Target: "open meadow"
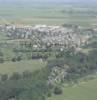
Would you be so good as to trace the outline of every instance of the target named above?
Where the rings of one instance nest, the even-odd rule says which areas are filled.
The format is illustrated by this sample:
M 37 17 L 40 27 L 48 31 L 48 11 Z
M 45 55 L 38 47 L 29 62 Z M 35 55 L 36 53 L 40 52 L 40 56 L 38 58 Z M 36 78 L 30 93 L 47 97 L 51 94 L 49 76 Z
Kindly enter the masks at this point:
M 50 100 L 96 100 L 97 98 L 97 79 L 95 80 L 90 80 L 87 82 L 80 83 L 79 85 L 75 85 L 71 87 L 64 87 L 63 90 L 64 91 L 62 95 L 56 95 L 58 96 L 55 95 L 50 98 L 47 99 Z

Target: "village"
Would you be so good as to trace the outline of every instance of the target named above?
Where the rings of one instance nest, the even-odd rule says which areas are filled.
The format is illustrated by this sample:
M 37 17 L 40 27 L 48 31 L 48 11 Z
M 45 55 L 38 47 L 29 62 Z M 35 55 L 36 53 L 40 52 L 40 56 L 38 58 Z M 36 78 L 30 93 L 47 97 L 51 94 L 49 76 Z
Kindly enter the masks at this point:
M 56 48 L 62 50 L 67 49 L 73 47 L 78 49 L 79 48 L 84 45 L 88 43 L 88 39 L 92 37 L 93 35 L 91 30 L 85 30 L 79 26 L 80 27 L 74 28 L 76 27 L 71 27 L 55 26 L 39 25 L 32 26 L 18 25 L 0 25 L 0 31 L 5 32 L 7 37 L 9 38 L 9 42 L 8 40 L 7 43 L 15 43 L 17 42 L 21 44 L 21 43 L 25 42 L 27 44 L 31 44 L 32 47 L 36 49 L 39 48 L 46 49 L 48 47 Z M 83 33 L 85 34 L 82 34 Z

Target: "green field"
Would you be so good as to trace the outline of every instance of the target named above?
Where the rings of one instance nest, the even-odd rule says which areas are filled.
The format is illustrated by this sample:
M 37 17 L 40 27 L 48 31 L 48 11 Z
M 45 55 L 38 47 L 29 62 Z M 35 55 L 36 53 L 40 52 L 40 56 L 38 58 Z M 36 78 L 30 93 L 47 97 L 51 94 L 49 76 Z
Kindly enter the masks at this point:
M 36 60 L 38 61 L 34 60 L 29 60 L 31 61 L 27 61 L 13 62 L 6 62 L 2 64 L 0 64 L 0 74 L 6 74 L 10 75 L 14 72 L 19 72 L 20 73 L 27 70 L 32 72 L 33 71 L 43 68 L 46 64 L 47 63 L 40 61 L 42 60 Z
M 91 80 L 85 83 L 85 82 L 78 84 L 80 85 L 75 85 L 71 87 L 65 87 L 63 91 L 65 92 L 61 95 L 59 95 L 55 96 L 55 95 L 50 98 L 47 99 L 50 100 L 97 100 L 97 79 L 93 80 Z
M 84 25 L 96 25 L 97 23 L 97 16 L 94 14 L 90 12 L 92 11 L 97 12 L 97 8 L 96 7 L 94 11 L 94 8 L 77 7 L 73 5 L 74 6 L 67 5 L 69 6 L 65 5 L 59 5 L 55 6 L 57 5 L 50 6 L 50 5 L 46 7 L 34 7 L 33 5 L 31 6 L 21 5 L 23 6 L 15 5 L 1 5 L 0 8 L 0 23 L 3 24 L 15 23 L 16 24 L 29 24 L 34 25 L 39 24 L 56 25 L 61 25 L 65 23 L 67 24 L 68 23 Z M 85 13 L 86 11 L 86 15 Z

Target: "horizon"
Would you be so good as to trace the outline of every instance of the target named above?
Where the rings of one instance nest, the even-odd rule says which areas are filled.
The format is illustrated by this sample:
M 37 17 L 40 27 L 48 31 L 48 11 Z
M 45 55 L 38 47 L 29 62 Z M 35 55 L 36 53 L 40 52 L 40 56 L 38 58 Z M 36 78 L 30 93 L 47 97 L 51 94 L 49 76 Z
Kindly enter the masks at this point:
M 12 3 L 10 2 L 14 3 L 19 2 L 17 3 L 21 2 L 25 3 L 29 2 L 42 3 L 40 2 L 49 3 L 53 3 L 51 2 L 58 3 L 93 3 L 97 2 L 97 0 L 88 0 L 90 1 L 86 0 L 0 0 L 0 3 Z

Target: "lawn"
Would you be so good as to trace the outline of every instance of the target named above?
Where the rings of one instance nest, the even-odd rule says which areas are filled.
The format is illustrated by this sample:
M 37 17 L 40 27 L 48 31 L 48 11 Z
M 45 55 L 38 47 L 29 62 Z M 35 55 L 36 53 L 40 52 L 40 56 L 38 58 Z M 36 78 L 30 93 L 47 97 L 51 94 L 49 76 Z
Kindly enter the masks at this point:
M 70 87 L 65 87 L 63 91 L 64 91 L 62 95 L 58 95 L 58 96 L 53 95 L 52 97 L 47 99 L 48 100 L 97 100 L 97 79 L 93 80 L 89 80 L 88 82 L 79 83 L 81 84 Z

